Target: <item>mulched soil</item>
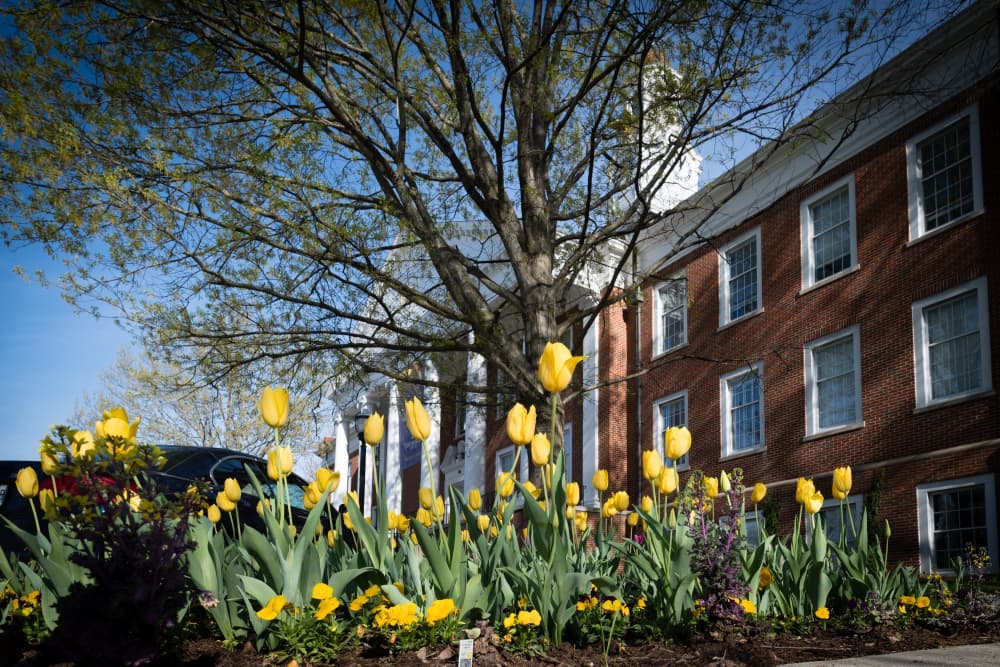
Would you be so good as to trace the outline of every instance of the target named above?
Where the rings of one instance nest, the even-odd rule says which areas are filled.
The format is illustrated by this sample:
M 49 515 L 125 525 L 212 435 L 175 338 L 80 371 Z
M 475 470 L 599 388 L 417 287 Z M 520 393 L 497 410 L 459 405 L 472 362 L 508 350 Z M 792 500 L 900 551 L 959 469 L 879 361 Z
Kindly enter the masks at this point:
M 770 666 L 805 661 L 830 659 L 1000 641 L 1000 626 L 985 628 L 962 628 L 946 633 L 915 627 L 900 629 L 892 625 L 862 633 L 848 634 L 819 631 L 809 636 L 777 635 L 701 637 L 687 645 L 654 643 L 638 646 L 613 647 L 608 664 L 623 666 L 690 665 L 700 667 Z M 499 648 L 488 635 L 475 640 L 474 667 L 526 667 L 536 665 L 585 667 L 602 665 L 601 651 L 595 647 L 579 648 L 566 644 L 548 651 L 542 656 L 526 657 L 514 655 Z M 203 640 L 187 644 L 184 667 L 272 667 L 283 664 L 256 653 L 249 645 L 238 651 L 227 651 L 217 642 Z M 373 655 L 361 649 L 342 656 L 338 664 L 344 666 L 400 666 L 455 665 L 458 659 L 453 648 L 441 650 L 388 655 Z
M 750 666 L 759 667 L 815 660 L 830 660 L 857 656 L 982 643 L 1000 642 L 1000 624 L 989 627 L 964 627 L 941 632 L 918 627 L 900 628 L 888 625 L 860 633 L 844 633 L 819 631 L 807 636 L 762 633 L 755 636 L 736 635 L 699 637 L 686 644 L 656 642 L 634 646 L 612 646 L 609 665 L 728 667 Z M 500 648 L 488 631 L 474 642 L 474 667 L 526 667 L 538 665 L 592 667 L 603 665 L 599 647 L 578 648 L 568 644 L 549 649 L 544 655 L 525 656 L 509 653 Z M 292 667 L 297 663 L 283 662 L 254 650 L 250 643 L 237 650 L 228 650 L 215 640 L 203 639 L 186 642 L 182 658 L 169 661 L 171 667 Z M 372 649 L 362 647 L 342 655 L 336 664 L 340 666 L 375 667 L 387 666 L 416 667 L 456 665 L 457 656 L 454 648 L 393 654 L 375 653 Z M 108 656 L 75 662 L 53 663 L 30 648 L 15 658 L 0 647 L 0 664 L 18 667 L 84 667 L 113 664 Z M 298 667 L 321 667 L 315 664 L 302 663 Z

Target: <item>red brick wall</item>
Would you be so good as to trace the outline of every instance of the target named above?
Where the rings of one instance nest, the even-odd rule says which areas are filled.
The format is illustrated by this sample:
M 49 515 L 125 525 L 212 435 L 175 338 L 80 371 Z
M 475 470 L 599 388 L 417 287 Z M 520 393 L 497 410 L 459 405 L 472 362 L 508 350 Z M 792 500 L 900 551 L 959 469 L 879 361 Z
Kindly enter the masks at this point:
M 988 280 L 993 386 L 1000 377 L 1000 200 L 996 185 L 1000 182 L 1000 129 L 990 120 L 1000 117 L 1000 90 L 995 82 L 984 92 L 979 90 L 937 110 L 856 155 L 827 174 L 788 195 L 713 242 L 716 248 L 759 225 L 761 242 L 763 312 L 719 330 L 718 252 L 706 246 L 663 272 L 665 278 L 683 267 L 688 279 L 688 345 L 664 357 L 652 357 L 653 281 L 647 287 L 641 318 L 642 363 L 649 369 L 642 381 L 641 402 L 643 448 L 653 447 L 653 401 L 683 388 L 689 391 L 689 425 L 695 440 L 690 454 L 691 466 L 715 475 L 721 468 L 743 467 L 748 484 L 816 475 L 848 463 L 855 466 L 1000 437 L 1000 413 L 996 394 L 915 414 L 912 303 L 984 275 Z M 909 246 L 905 140 L 978 100 L 985 214 Z M 805 442 L 803 344 L 852 325 L 860 326 L 863 428 Z M 801 295 L 800 205 L 803 199 L 853 172 L 855 182 L 859 270 Z M 917 552 L 915 484 L 1000 470 L 1000 453 L 995 446 L 969 454 L 886 468 L 882 514 L 893 523 L 892 554 L 914 560 Z M 721 461 L 719 376 L 760 358 L 764 365 L 764 417 L 765 451 Z M 609 408 L 608 442 L 614 458 L 622 453 L 615 439 L 621 429 L 613 398 Z M 863 494 L 870 485 L 873 472 L 856 476 L 855 489 Z M 787 517 L 792 517 L 794 486 L 782 490 Z M 829 497 L 829 479 L 816 484 Z M 609 373 L 621 372 L 611 355 Z M 613 311 L 607 317 L 613 327 L 618 319 Z M 628 457 L 637 471 L 637 456 Z

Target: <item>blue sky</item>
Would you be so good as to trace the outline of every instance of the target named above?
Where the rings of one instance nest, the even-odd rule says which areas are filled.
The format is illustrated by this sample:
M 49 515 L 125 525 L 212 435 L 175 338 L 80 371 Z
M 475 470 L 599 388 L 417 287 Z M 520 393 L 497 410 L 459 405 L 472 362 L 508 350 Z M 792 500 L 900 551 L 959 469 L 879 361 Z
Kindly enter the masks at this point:
M 111 366 L 120 349 L 128 344 L 128 335 L 110 320 L 99 320 L 88 314 L 77 314 L 62 298 L 56 286 L 43 287 L 33 280 L 29 282 L 13 273 L 13 267 L 20 264 L 32 274 L 36 268 L 44 268 L 53 283 L 64 267 L 48 259 L 38 248 L 11 249 L 0 244 L 0 312 L 6 313 L 5 321 L 0 326 L 0 375 L 3 379 L 0 421 L 4 426 L 4 436 L 0 443 L 0 459 L 32 459 L 37 456 L 39 442 L 52 425 L 68 422 L 85 391 L 96 392 L 101 372 Z M 70 424 L 82 428 L 90 425 Z

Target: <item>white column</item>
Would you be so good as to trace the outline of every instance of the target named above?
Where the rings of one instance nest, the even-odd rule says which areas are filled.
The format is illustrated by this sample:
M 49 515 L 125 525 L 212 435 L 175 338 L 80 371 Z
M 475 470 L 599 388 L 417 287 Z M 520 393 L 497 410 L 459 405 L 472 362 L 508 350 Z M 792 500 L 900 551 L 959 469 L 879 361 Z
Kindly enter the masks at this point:
M 430 434 L 426 442 L 431 470 L 427 471 L 427 462 L 422 460 L 421 473 L 421 487 L 436 488 L 439 494 L 443 490 L 439 488 L 440 426 L 441 407 L 440 402 L 440 390 L 436 387 L 427 386 L 424 391 L 425 399 L 424 404 L 430 418 L 431 429 Z M 432 382 L 436 382 L 439 376 L 435 367 L 431 362 L 426 363 L 425 378 Z M 429 483 L 433 474 L 434 486 Z
M 484 482 L 486 439 L 486 412 L 485 401 L 480 397 L 473 401 L 469 401 L 465 421 L 465 455 L 463 472 L 464 478 L 464 495 L 474 488 L 484 490 Z M 484 358 L 478 354 L 471 353 L 468 355 L 467 370 L 468 385 L 473 386 L 486 386 L 486 370 Z M 470 340 L 474 337 L 470 332 Z
M 398 386 L 394 383 L 390 383 L 388 394 L 388 406 L 385 421 L 386 432 L 385 439 L 385 459 L 382 468 L 384 475 L 384 492 L 386 496 L 388 510 L 399 512 L 401 507 L 401 499 L 402 485 L 400 465 L 401 443 L 401 414 L 399 410 L 399 393 Z
M 599 468 L 599 432 L 598 407 L 599 391 L 595 389 L 582 395 L 583 405 L 582 430 L 579 449 L 582 463 L 582 484 L 586 489 L 582 504 L 592 508 L 599 507 L 599 496 L 592 484 L 592 477 Z M 599 328 L 600 318 L 596 318 L 593 324 L 584 336 L 583 343 L 583 354 L 587 355 L 587 359 L 583 362 L 583 386 L 595 386 L 598 379 L 599 360 L 598 355 Z
M 341 474 L 340 483 L 335 491 L 331 493 L 331 502 L 338 508 L 343 502 L 350 485 L 350 463 L 348 449 L 349 430 L 345 422 L 343 414 L 337 413 L 335 420 L 335 442 L 333 458 L 333 469 Z

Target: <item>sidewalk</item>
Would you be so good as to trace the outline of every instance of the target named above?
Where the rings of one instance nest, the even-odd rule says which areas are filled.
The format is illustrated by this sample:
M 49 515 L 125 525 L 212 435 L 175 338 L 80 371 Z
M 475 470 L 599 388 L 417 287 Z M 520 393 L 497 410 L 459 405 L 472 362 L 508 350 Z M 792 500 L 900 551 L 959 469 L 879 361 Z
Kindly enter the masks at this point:
M 838 667 L 895 667 L 913 665 L 924 665 L 938 667 L 995 667 L 1000 665 L 1000 642 L 990 644 L 969 645 L 935 649 L 904 652 L 830 660 L 822 660 L 788 664 L 787 667 L 822 667 L 828 665 Z

